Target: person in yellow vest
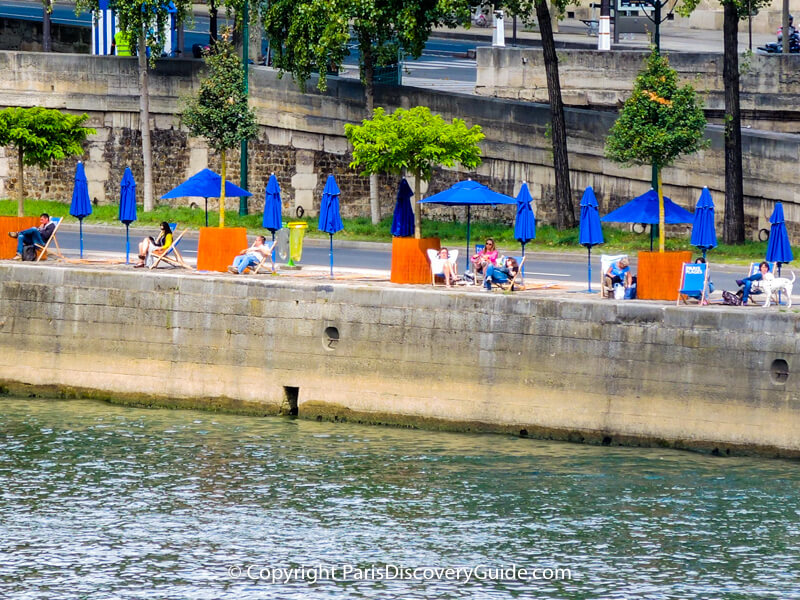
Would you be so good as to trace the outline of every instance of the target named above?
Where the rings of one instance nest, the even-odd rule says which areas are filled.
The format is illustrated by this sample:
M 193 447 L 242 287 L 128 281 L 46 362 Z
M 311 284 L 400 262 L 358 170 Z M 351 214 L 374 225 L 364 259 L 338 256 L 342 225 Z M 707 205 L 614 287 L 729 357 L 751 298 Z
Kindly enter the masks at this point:
M 127 39 L 122 31 L 117 31 L 114 37 L 113 47 L 112 50 L 115 50 L 116 56 L 131 56 L 130 46 Z

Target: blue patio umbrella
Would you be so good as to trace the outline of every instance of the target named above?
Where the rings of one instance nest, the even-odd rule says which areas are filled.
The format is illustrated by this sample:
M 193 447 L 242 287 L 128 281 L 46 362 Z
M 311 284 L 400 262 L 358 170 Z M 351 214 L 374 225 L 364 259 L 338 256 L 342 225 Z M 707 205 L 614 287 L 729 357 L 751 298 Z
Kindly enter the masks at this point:
M 522 249 L 522 256 L 524 259 L 525 251 L 525 244 L 536 238 L 536 223 L 534 214 L 531 205 L 533 199 L 529 191 L 527 183 L 523 182 L 516 199 L 517 203 L 514 232 L 514 238 L 521 243 Z M 522 269 L 522 275 L 524 279 L 524 263 Z
M 137 220 L 136 193 L 136 184 L 130 168 L 126 167 L 120 186 L 119 220 L 126 225 L 126 264 L 129 264 L 129 253 L 130 249 L 129 234 L 129 224 Z
M 705 261 L 707 250 L 714 248 L 718 245 L 715 227 L 715 207 L 710 193 L 707 187 L 704 187 L 701 194 L 695 209 L 692 231 L 690 241 L 691 245 L 698 247 L 702 252 Z
M 651 188 L 648 192 L 632 200 L 601 218 L 601 222 L 640 223 L 654 225 L 659 223 L 659 205 L 657 192 Z M 693 223 L 693 214 L 673 202 L 668 197 L 664 196 L 665 224 L 672 224 Z M 653 247 L 653 230 L 651 226 L 651 236 L 650 240 L 651 252 Z
M 471 206 L 491 206 L 501 204 L 517 204 L 517 199 L 494 191 L 476 181 L 467 180 L 457 183 L 443 191 L 418 201 L 420 203 L 428 203 L 455 206 L 465 206 L 467 214 L 467 239 L 466 266 L 469 270 L 470 250 L 470 223 L 471 219 L 470 210 Z
M 282 229 L 282 203 L 280 186 L 274 173 L 272 173 L 268 181 L 265 192 L 265 199 L 262 226 L 271 232 L 273 245 L 273 263 L 274 261 L 274 249 L 275 231 Z
M 83 162 L 78 162 L 75 173 L 73 194 L 69 214 L 79 219 L 80 241 L 80 257 L 83 258 L 83 245 L 82 222 L 84 218 L 92 213 L 92 208 L 88 192 L 88 182 L 85 173 Z
M 391 234 L 396 237 L 409 237 L 414 235 L 414 216 L 411 201 L 413 195 L 413 191 L 405 178 L 399 182 L 391 229 Z
M 211 170 L 206 168 L 191 177 L 180 185 L 161 196 L 161 199 L 167 199 L 185 197 L 201 197 L 205 198 L 205 225 L 208 226 L 208 197 L 216 198 L 220 197 L 222 179 L 220 175 Z M 245 197 L 253 195 L 248 191 L 243 189 L 228 181 L 225 181 L 225 191 L 226 197 Z
M 340 191 L 333 175 L 328 176 L 321 199 L 318 229 L 330 235 L 330 274 L 333 278 L 333 235 L 343 229 L 339 205 L 339 197 Z
M 771 224 L 766 256 L 766 261 L 777 263 L 778 275 L 780 278 L 781 264 L 793 261 L 793 256 L 787 230 L 785 224 L 783 208 L 781 202 L 776 202 L 774 208 L 773 212 L 769 220 Z
M 591 284 L 592 275 L 591 272 L 591 248 L 595 245 L 599 245 L 604 243 L 602 229 L 599 214 L 599 209 L 596 197 L 592 187 L 590 186 L 585 189 L 580 205 L 579 243 L 587 248 L 588 254 L 588 267 L 587 271 L 588 283 L 588 293 L 592 293 Z

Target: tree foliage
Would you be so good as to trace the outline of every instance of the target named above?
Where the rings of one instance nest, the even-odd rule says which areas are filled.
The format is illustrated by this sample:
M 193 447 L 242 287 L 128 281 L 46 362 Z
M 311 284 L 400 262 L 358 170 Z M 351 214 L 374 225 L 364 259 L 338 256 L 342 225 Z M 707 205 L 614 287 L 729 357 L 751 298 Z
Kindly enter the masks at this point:
M 427 107 L 420 106 L 408 110 L 400 108 L 388 116 L 381 107 L 375 109 L 373 118 L 364 120 L 361 125 L 345 124 L 345 133 L 353 148 L 353 160 L 350 168 L 360 168 L 362 176 L 377 173 L 400 174 L 404 169 L 413 173 L 415 178 L 415 198 L 420 199 L 420 180 L 429 180 L 434 168 L 441 165 L 451 167 L 458 163 L 468 169 L 475 169 L 481 162 L 480 142 L 485 137 L 479 125 L 468 128 L 462 119 L 454 119 L 450 124 L 437 114 L 432 114 Z M 418 208 L 415 212 L 416 237 L 419 237 L 421 220 Z
M 632 94 L 626 101 L 607 139 L 606 153 L 609 158 L 626 166 L 651 164 L 661 168 L 669 164 L 680 155 L 693 153 L 704 147 L 703 137 L 706 121 L 702 108 L 691 85 L 678 87 L 676 71 L 670 67 L 667 58 L 653 51 L 647 61 L 646 68 L 637 77 Z
M 70 156 L 83 154 L 84 150 L 82 145 L 90 134 L 96 133 L 95 129 L 82 126 L 88 118 L 86 114 L 74 115 L 40 107 L 26 108 L 12 107 L 0 111 L 0 146 L 14 147 L 18 153 L 19 182 L 18 191 L 18 215 L 23 216 L 24 179 L 23 174 L 23 165 L 46 168 L 55 160 L 61 160 Z
M 226 39 L 220 39 L 205 57 L 209 75 L 201 81 L 199 90 L 196 96 L 185 100 L 182 121 L 194 136 L 205 138 L 209 146 L 221 154 L 222 162 L 222 183 L 220 206 L 220 227 L 224 226 L 224 183 L 226 171 L 225 153 L 227 149 L 237 146 L 241 141 L 255 138 L 257 134 L 257 122 L 253 111 L 248 105 L 248 99 L 244 89 L 244 75 L 239 59 L 236 55 L 232 46 Z

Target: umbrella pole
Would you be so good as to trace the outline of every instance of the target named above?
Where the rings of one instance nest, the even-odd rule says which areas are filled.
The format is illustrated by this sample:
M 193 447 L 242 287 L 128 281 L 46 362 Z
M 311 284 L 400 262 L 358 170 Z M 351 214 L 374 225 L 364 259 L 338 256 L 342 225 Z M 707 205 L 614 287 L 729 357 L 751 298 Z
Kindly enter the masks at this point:
M 275 230 L 271 230 L 272 236 L 272 248 L 271 253 L 272 271 L 274 274 L 275 270 Z
M 653 224 L 650 224 L 651 228 L 650 235 L 650 252 L 653 252 L 654 232 L 654 228 Z
M 465 272 L 469 270 L 470 262 L 470 244 L 471 238 L 470 234 L 471 220 L 471 214 L 470 210 L 471 206 L 467 205 L 467 240 L 465 256 L 466 259 L 465 264 Z M 477 284 L 477 273 L 475 273 L 475 280 Z
M 129 253 L 130 249 L 129 236 L 129 223 L 126 223 L 126 264 L 129 264 Z
M 703 255 L 703 259 L 704 263 L 706 262 L 706 258 L 707 250 L 708 249 L 704 248 L 702 250 Z
M 206 196 L 205 201 L 205 226 L 208 227 L 208 199 Z
M 777 267 L 778 277 L 781 277 L 781 262 L 777 262 Z M 782 300 L 781 296 L 781 292 L 779 288 L 778 295 L 778 304 L 781 305 Z
M 333 234 L 329 234 L 330 236 L 330 249 L 329 253 L 330 257 L 330 277 L 333 278 Z
M 79 221 L 79 226 L 80 248 L 80 257 L 82 260 L 83 256 L 83 244 L 82 223 L 82 218 L 80 218 Z
M 591 272 L 591 245 L 587 245 L 588 255 L 587 269 L 588 283 L 588 293 L 592 293 L 591 284 L 592 273 Z
M 525 243 L 521 243 L 522 251 L 522 259 L 523 261 L 521 269 L 521 274 L 524 281 L 524 267 L 525 247 Z

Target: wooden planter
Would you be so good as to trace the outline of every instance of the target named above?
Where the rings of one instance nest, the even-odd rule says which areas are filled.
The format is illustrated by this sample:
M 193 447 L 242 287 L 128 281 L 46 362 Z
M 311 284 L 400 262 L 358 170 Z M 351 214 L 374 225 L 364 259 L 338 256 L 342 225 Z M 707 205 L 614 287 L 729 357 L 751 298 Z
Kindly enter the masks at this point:
M 227 228 L 209 227 L 200 229 L 197 259 L 197 270 L 226 272 L 228 266 L 232 265 L 234 257 L 248 246 L 246 228 Z
M 17 249 L 17 239 L 9 237 L 8 233 L 12 231 L 19 231 L 33 227 L 38 227 L 39 223 L 39 216 L 31 216 L 29 217 L 0 217 L 0 259 L 10 259 L 15 256 Z
M 637 298 L 653 300 L 677 300 L 681 277 L 682 264 L 692 260 L 692 255 L 690 251 L 660 252 L 640 252 L 638 256 L 637 277 Z
M 431 269 L 427 254 L 427 249 L 440 249 L 440 238 L 426 238 L 418 239 L 411 237 L 393 237 L 392 246 L 391 272 L 390 281 L 394 283 L 411 284 L 418 284 L 431 283 Z

